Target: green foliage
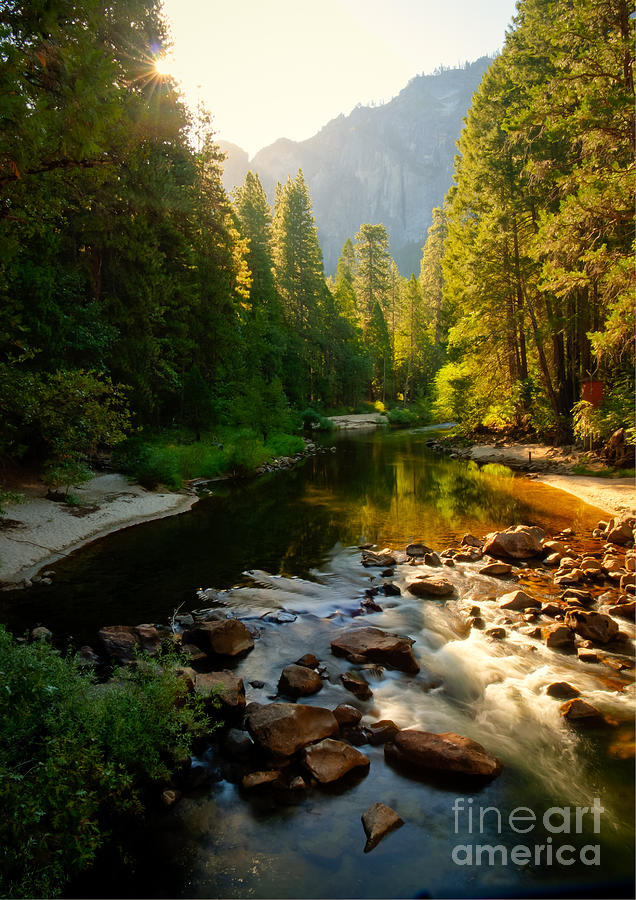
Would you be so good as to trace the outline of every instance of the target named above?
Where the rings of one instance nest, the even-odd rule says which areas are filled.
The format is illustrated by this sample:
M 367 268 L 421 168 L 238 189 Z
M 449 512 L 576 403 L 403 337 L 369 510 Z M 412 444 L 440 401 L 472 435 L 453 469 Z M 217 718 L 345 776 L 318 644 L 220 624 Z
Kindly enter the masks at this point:
M 301 414 L 304 427 L 321 431 L 329 431 L 334 429 L 334 424 L 331 419 L 311 408 L 306 408 Z M 335 415 L 336 413 L 331 413 Z
M 303 452 L 305 445 L 301 436 L 278 433 L 270 436 L 265 443 L 265 448 L 268 458 L 280 456 L 291 456 L 297 453 Z
M 4 504 L 11 503 L 20 503 L 24 501 L 24 495 L 5 489 L 0 486 L 0 517 L 5 516 L 6 514 L 6 509 L 4 508 Z
M 149 783 L 169 780 L 172 765 L 187 753 L 193 736 L 210 732 L 200 706 L 187 692 L 185 682 L 175 673 L 176 658 L 167 656 L 133 668 L 116 670 L 113 682 L 97 685 L 91 676 L 80 671 L 74 659 L 65 659 L 45 642 L 21 646 L 0 626 L 0 677 L 3 686 L 0 702 L 0 800 L 3 811 L 0 829 L 3 852 L 0 862 L 0 889 L 5 897 L 56 897 L 70 878 L 90 866 L 102 846 L 111 838 L 113 827 L 123 817 L 142 817 L 144 790 Z
M 411 427 L 421 422 L 420 417 L 416 411 L 406 408 L 395 407 L 387 412 L 387 419 L 391 427 Z

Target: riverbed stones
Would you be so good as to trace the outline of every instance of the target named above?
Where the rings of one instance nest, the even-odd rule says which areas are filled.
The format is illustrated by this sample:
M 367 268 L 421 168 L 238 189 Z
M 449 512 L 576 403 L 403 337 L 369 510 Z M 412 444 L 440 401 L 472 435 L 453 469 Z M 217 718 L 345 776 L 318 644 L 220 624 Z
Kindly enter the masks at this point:
M 422 542 L 414 542 L 407 545 L 405 551 L 407 556 L 412 557 L 424 557 L 428 553 L 433 553 L 432 549 Z
M 629 523 L 632 520 L 626 519 L 622 520 L 614 519 L 610 524 L 606 538 L 608 542 L 624 546 L 633 543 L 634 539 L 633 529 Z
M 421 669 L 410 647 L 416 642 L 410 637 L 384 631 L 378 628 L 370 626 L 353 626 L 344 630 L 331 641 L 332 652 L 337 656 L 343 656 L 355 663 L 373 662 L 409 673 L 416 673 Z
M 636 601 L 628 601 L 630 602 L 621 603 L 617 605 L 609 607 L 609 614 L 615 616 L 633 621 L 636 621 Z
M 404 822 L 398 814 L 391 808 L 380 802 L 376 802 L 369 807 L 362 815 L 361 819 L 367 840 L 364 849 L 365 853 L 369 852 L 375 848 L 384 836 L 396 829 L 402 826 Z
M 443 597 L 452 595 L 455 589 L 453 583 L 443 577 L 435 575 L 421 575 L 407 587 L 408 592 L 415 596 L 424 598 L 431 597 Z
M 555 624 L 541 628 L 541 634 L 544 641 L 549 649 L 560 650 L 570 650 L 574 648 L 574 632 L 564 624 Z
M 386 550 L 376 553 L 370 550 L 363 550 L 361 560 L 363 566 L 368 567 L 377 567 L 384 568 L 397 565 L 397 559 L 390 551 Z
M 569 609 L 565 617 L 565 624 L 583 638 L 604 644 L 615 638 L 619 631 L 617 623 L 609 616 L 595 611 L 575 610 Z
M 370 761 L 367 756 L 349 744 L 339 740 L 328 738 L 306 748 L 303 755 L 303 763 L 315 779 L 322 784 L 330 783 L 340 779 L 356 768 L 369 769 Z
M 248 652 L 254 648 L 254 640 L 249 630 L 243 623 L 236 619 L 229 618 L 219 621 L 204 622 L 183 632 L 183 642 L 193 644 L 208 655 L 235 657 Z
M 339 704 L 333 711 L 334 716 L 340 726 L 353 726 L 358 725 L 362 717 L 362 713 L 354 707 L 348 704 Z
M 563 601 L 576 601 L 580 603 L 584 606 L 588 606 L 594 604 L 594 599 L 592 595 L 589 591 L 573 588 L 568 588 L 561 593 L 559 599 Z
M 245 689 L 243 679 L 228 670 L 196 674 L 194 688 L 196 693 L 202 697 L 207 706 L 214 708 L 215 704 L 215 697 L 219 699 L 225 710 L 234 712 L 243 710 L 246 705 Z
M 567 682 L 560 681 L 562 682 L 554 682 L 548 685 L 546 689 L 546 694 L 552 698 L 564 700 L 572 699 L 579 696 L 580 694 L 579 690 Z
M 506 638 L 507 634 L 506 630 L 502 627 L 497 626 L 486 630 L 485 633 L 486 636 L 494 640 L 501 640 Z
M 513 569 L 511 564 L 501 562 L 490 563 L 478 570 L 479 574 L 491 577 L 506 577 L 512 574 Z
M 378 746 L 384 744 L 393 739 L 400 729 L 392 720 L 381 720 L 365 726 L 368 738 L 368 742 L 373 746 Z
M 461 541 L 461 545 L 471 547 L 478 549 L 483 549 L 484 545 L 483 541 L 470 533 L 463 534 Z
M 511 527 L 502 532 L 495 532 L 486 536 L 484 547 L 484 553 L 497 557 L 524 559 L 540 555 L 543 551 L 540 542 L 543 536 L 542 530 L 534 526 L 519 525 Z
M 98 634 L 106 652 L 109 656 L 119 662 L 130 663 L 134 661 L 139 651 L 144 650 L 151 654 L 156 653 L 160 643 L 160 636 L 158 631 L 150 626 L 130 626 L 117 625 L 103 627 Z M 144 633 L 139 633 L 142 628 Z
M 398 732 L 392 742 L 385 744 L 385 757 L 388 762 L 396 764 L 417 774 L 433 770 L 446 773 L 453 773 L 480 778 L 491 778 L 497 776 L 502 770 L 501 762 L 476 741 L 450 732 L 436 733 L 408 729 Z
M 309 653 L 302 656 L 300 659 L 296 660 L 296 665 L 312 669 L 314 669 L 318 667 L 320 663 L 319 659 L 313 654 Z
M 243 777 L 241 783 L 243 788 L 247 790 L 252 790 L 261 787 L 265 785 L 272 784 L 279 781 L 280 777 L 280 772 L 276 770 L 265 770 L 249 773 Z
M 529 608 L 539 609 L 541 605 L 540 601 L 530 595 L 521 589 L 504 594 L 500 599 L 500 608 L 508 610 L 519 611 Z
M 591 704 L 578 698 L 567 700 L 560 708 L 560 715 L 571 724 L 597 725 L 605 723 L 605 719 L 599 710 Z
M 323 686 L 322 680 L 319 674 L 311 668 L 301 665 L 293 664 L 285 667 L 281 673 L 278 684 L 278 691 L 283 694 L 292 697 L 306 696 L 314 694 L 321 690 Z
M 254 740 L 261 748 L 276 756 L 288 757 L 309 744 L 337 733 L 339 729 L 338 723 L 334 715 L 330 710 L 320 707 L 278 702 L 265 705 L 251 704 L 248 708 L 246 718 L 247 729 Z
M 369 700 L 373 695 L 372 690 L 365 678 L 360 673 L 353 671 L 349 671 L 340 676 L 341 681 L 345 689 L 352 693 L 361 700 Z

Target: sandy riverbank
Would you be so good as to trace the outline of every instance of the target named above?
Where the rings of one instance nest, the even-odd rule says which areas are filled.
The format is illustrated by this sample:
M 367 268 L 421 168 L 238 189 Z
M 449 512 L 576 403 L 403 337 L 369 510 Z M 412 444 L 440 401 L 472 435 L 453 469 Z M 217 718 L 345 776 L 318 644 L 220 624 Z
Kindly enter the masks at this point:
M 73 507 L 46 499 L 42 496 L 27 496 L 25 503 L 6 505 L 8 525 L 0 526 L 0 585 L 14 585 L 28 579 L 46 564 L 50 564 L 90 542 L 118 530 L 147 521 L 187 511 L 198 501 L 194 494 L 151 492 L 136 484 L 131 484 L 124 476 L 117 474 L 105 474 L 94 477 L 81 488 L 74 488 L 73 493 L 80 499 L 80 506 Z

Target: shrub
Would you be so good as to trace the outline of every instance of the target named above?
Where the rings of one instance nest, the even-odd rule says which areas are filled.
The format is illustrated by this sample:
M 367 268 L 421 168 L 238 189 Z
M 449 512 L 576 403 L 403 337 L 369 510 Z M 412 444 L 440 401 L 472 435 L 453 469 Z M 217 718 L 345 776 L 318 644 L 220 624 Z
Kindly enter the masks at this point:
M 409 409 L 396 407 L 387 413 L 387 417 L 389 424 L 393 427 L 409 427 L 417 424 L 420 420 L 417 413 Z
M 311 408 L 306 408 L 301 414 L 303 425 L 306 428 L 323 431 L 329 431 L 334 429 L 334 423 L 327 417 Z
M 116 670 L 114 682 L 100 685 L 78 669 L 75 658 L 65 659 L 47 643 L 38 642 L 21 647 L 0 625 L 0 804 L 3 810 L 0 831 L 3 852 L 0 858 L 0 889 L 2 897 L 48 897 L 58 895 L 70 878 L 90 866 L 120 820 L 142 815 L 144 790 L 150 783 L 169 778 L 173 763 L 189 751 L 192 737 L 211 731 L 200 706 L 187 692 L 185 684 L 175 673 L 176 657 L 169 655 L 134 669 Z
M 265 444 L 265 449 L 267 457 L 282 456 L 289 456 L 303 451 L 305 446 L 303 440 L 300 436 L 278 433 L 270 436 Z

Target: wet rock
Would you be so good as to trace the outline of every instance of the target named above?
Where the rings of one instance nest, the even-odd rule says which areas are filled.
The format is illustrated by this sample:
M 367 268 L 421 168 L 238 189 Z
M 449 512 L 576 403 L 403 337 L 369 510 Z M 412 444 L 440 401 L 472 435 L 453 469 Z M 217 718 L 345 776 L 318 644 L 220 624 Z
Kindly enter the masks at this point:
M 307 668 L 314 669 L 318 667 L 320 663 L 319 659 L 313 654 L 306 654 L 296 661 L 296 665 Z
M 480 551 L 472 550 L 461 550 L 456 552 L 453 558 L 455 562 L 474 562 L 480 560 L 484 554 Z
M 340 678 L 345 689 L 349 691 L 362 700 L 369 700 L 373 695 L 372 691 L 367 681 L 358 673 L 354 671 L 350 671 L 341 675 Z
M 214 701 L 217 696 L 226 711 L 240 711 L 245 709 L 246 703 L 244 683 L 242 678 L 227 670 L 205 673 L 197 673 L 195 681 L 195 692 L 204 698 L 205 704 L 214 709 Z
M 525 559 L 542 554 L 540 541 L 543 534 L 542 530 L 536 527 L 520 525 L 511 527 L 502 532 L 491 533 L 486 538 L 484 546 L 484 553 L 497 557 Z
M 401 591 L 398 585 L 391 583 L 385 583 L 381 589 L 385 596 L 401 596 Z
M 402 730 L 396 735 L 393 741 L 385 745 L 385 757 L 388 761 L 410 769 L 416 773 L 434 770 L 442 772 L 461 774 L 481 778 L 491 778 L 496 776 L 502 771 L 502 764 L 480 744 L 466 737 L 448 732 L 439 734 L 414 730 Z
M 304 779 L 300 776 L 296 776 L 289 782 L 289 789 L 293 791 L 299 791 L 307 789 L 307 785 Z
M 382 612 L 382 607 L 378 604 L 370 597 L 366 597 L 361 601 L 360 606 L 361 610 L 365 613 L 370 614 L 376 612 Z
M 380 574 L 382 578 L 383 577 L 393 577 L 394 573 L 394 568 L 389 568 L 382 570 Z
M 624 592 L 627 590 L 628 586 L 633 586 L 636 581 L 636 577 L 633 573 L 629 573 L 622 576 L 620 580 L 620 590 Z
M 562 541 L 548 540 L 542 543 L 543 548 L 553 554 L 557 554 L 561 557 L 566 556 L 570 551 L 569 547 Z
M 485 620 L 480 616 L 473 616 L 468 618 L 467 623 L 469 627 L 479 630 L 485 630 Z
M 591 557 L 584 557 L 580 564 L 580 569 L 587 575 L 602 574 L 602 565 L 600 561 Z
M 541 608 L 541 602 L 522 590 L 516 590 L 503 595 L 500 599 L 500 607 L 507 610 L 520 611 L 529 608 Z
M 246 722 L 249 733 L 260 747 L 275 755 L 282 756 L 290 756 L 295 752 L 313 742 L 337 733 L 339 729 L 338 722 L 330 710 L 320 707 L 286 703 L 272 703 L 267 705 L 250 704 L 247 711 Z
M 261 680 L 253 680 L 249 682 L 250 686 L 254 688 L 255 689 L 260 689 L 264 688 L 265 684 L 265 682 Z
M 636 600 L 609 607 L 609 614 L 615 616 L 633 621 L 636 620 Z
M 400 729 L 392 720 L 381 720 L 365 726 L 368 736 L 368 742 L 373 746 L 378 746 L 384 744 L 393 739 Z
M 481 608 L 477 605 L 472 605 L 469 611 L 469 615 L 472 616 L 479 616 L 481 613 Z
M 625 567 L 620 559 L 614 556 L 605 556 L 602 561 L 602 569 L 609 575 L 616 573 L 621 573 L 625 571 Z
M 485 635 L 492 639 L 497 640 L 506 639 L 507 633 L 505 629 L 501 627 L 494 627 L 485 631 Z
M 364 849 L 365 853 L 369 852 L 375 848 L 383 837 L 392 831 L 402 826 L 404 822 L 394 810 L 382 803 L 376 802 L 369 807 L 362 815 L 362 823 L 367 839 Z
M 542 628 L 542 637 L 549 649 L 562 650 L 573 649 L 574 645 L 574 632 L 564 624 L 556 624 Z
M 565 611 L 564 607 L 558 604 L 554 603 L 546 603 L 541 606 L 541 615 L 551 618 L 564 615 Z
M 249 630 L 242 622 L 232 618 L 221 621 L 205 622 L 183 632 L 183 642 L 193 644 L 209 655 L 235 657 L 252 650 L 254 646 L 254 641 Z
M 463 534 L 461 541 L 461 545 L 466 546 L 472 547 L 478 549 L 483 549 L 484 545 L 483 541 L 470 533 Z
M 353 626 L 343 631 L 331 641 L 332 652 L 337 656 L 344 656 L 354 663 L 375 662 L 409 673 L 417 673 L 420 669 L 419 664 L 413 654 L 411 647 L 415 640 L 409 637 L 382 631 L 381 629 L 369 626 Z
M 525 635 L 534 639 L 540 639 L 542 636 L 542 629 L 538 626 L 530 626 L 518 629 L 520 633 Z
M 389 566 L 395 566 L 397 561 L 394 555 L 388 551 L 383 551 L 378 553 L 368 550 L 362 552 L 361 562 L 364 567 L 376 567 L 385 568 Z
M 114 659 L 118 662 L 127 663 L 134 661 L 140 649 L 140 640 L 135 627 L 118 625 L 103 627 L 98 633 L 99 638 L 103 645 L 108 656 Z
M 449 596 L 455 592 L 454 584 L 441 576 L 434 576 L 420 575 L 417 579 L 407 586 L 407 590 L 412 594 L 418 597 L 438 597 Z
M 242 779 L 241 783 L 243 788 L 247 790 L 251 790 L 260 787 L 277 782 L 280 778 L 280 772 L 276 770 L 266 770 L 264 771 L 259 771 L 247 774 Z
M 435 552 L 429 547 L 420 541 L 408 544 L 405 551 L 407 556 L 414 557 L 424 557 L 428 553 Z
M 201 650 L 193 644 L 181 644 L 181 652 L 187 657 L 188 661 L 194 664 L 200 663 L 207 660 L 207 655 Z
M 303 763 L 315 779 L 322 784 L 330 783 L 338 780 L 356 768 L 368 768 L 370 764 L 369 758 L 351 745 L 341 741 L 328 738 L 306 748 L 303 755 Z
M 507 577 L 512 573 L 513 569 L 510 564 L 501 562 L 493 562 L 479 569 L 479 574 L 494 577 Z
M 595 650 L 583 647 L 577 649 L 577 655 L 580 662 L 587 663 L 599 663 L 599 658 L 598 654 Z
M 354 707 L 347 704 L 339 704 L 333 711 L 334 716 L 340 726 L 351 726 L 356 725 L 361 721 L 362 713 Z
M 572 588 L 568 588 L 560 594 L 560 600 L 565 601 L 577 601 L 584 606 L 588 606 L 594 604 L 594 599 L 591 593 L 588 591 Z
M 554 682 L 547 686 L 546 691 L 547 695 L 554 698 L 564 700 L 571 699 L 580 696 L 580 691 L 567 682 Z
M 32 641 L 47 641 L 51 639 L 53 635 L 51 631 L 44 626 L 37 626 L 31 630 L 30 637 Z
M 254 743 L 247 733 L 236 728 L 230 728 L 223 737 L 222 744 L 223 750 L 229 757 L 243 761 L 249 759 L 254 749 Z
M 321 690 L 323 685 L 321 677 L 312 669 L 300 665 L 292 664 L 284 668 L 281 673 L 278 684 L 278 691 L 283 694 L 292 697 L 306 696 L 316 693 Z
M 594 706 L 578 698 L 567 701 L 560 707 L 560 715 L 570 723 L 596 725 L 604 723 L 604 718 L 600 711 Z
M 624 546 L 633 543 L 634 537 L 633 530 L 626 520 L 614 520 L 606 536 L 608 542 Z
M 619 630 L 615 621 L 607 615 L 593 611 L 575 610 L 568 610 L 565 617 L 565 624 L 582 637 L 600 643 L 604 644 L 615 638 Z
M 567 570 L 561 569 L 556 572 L 554 576 L 554 582 L 556 585 L 563 586 L 579 584 L 584 578 L 584 573 L 577 568 Z
M 442 560 L 439 555 L 435 552 L 431 552 L 424 555 L 424 565 L 432 567 L 442 567 Z
M 290 624 L 296 621 L 297 616 L 294 614 L 286 610 L 278 610 L 268 613 L 265 617 L 266 620 L 275 624 Z

